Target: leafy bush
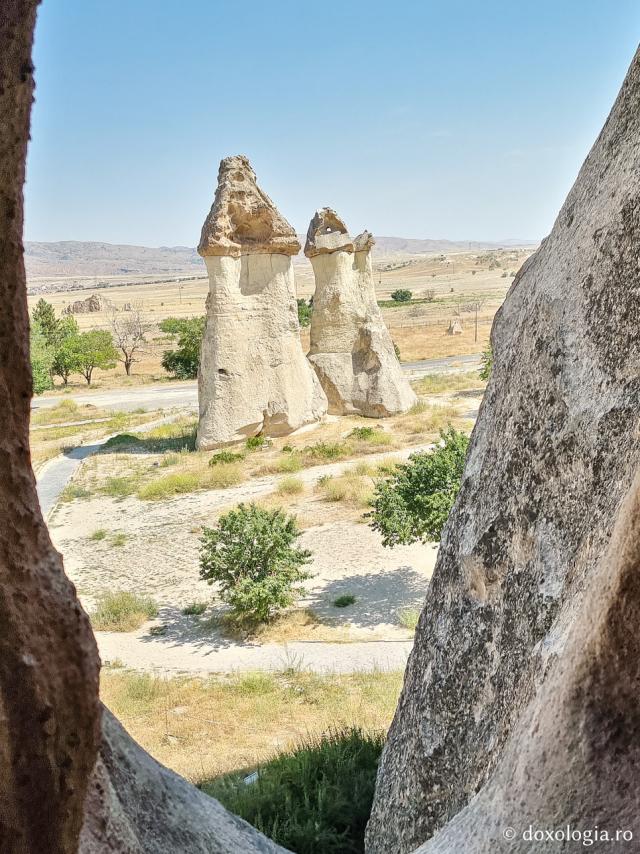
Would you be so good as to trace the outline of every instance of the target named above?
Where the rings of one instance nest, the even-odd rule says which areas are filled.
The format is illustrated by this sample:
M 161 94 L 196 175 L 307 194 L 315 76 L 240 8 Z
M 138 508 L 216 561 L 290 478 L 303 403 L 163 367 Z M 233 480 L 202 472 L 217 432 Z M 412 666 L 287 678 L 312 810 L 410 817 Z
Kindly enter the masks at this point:
M 138 628 L 145 622 L 156 617 L 158 613 L 158 606 L 152 599 L 129 592 L 121 591 L 104 593 L 98 600 L 96 610 L 90 615 L 92 623 L 94 629 L 100 631 L 112 631 L 123 632 L 132 631 Z
M 481 380 L 489 380 L 493 365 L 493 355 L 491 342 L 489 342 L 481 355 L 481 367 L 479 372 Z
M 364 851 L 364 834 L 372 803 L 377 768 L 384 741 L 383 734 L 368 734 L 356 727 L 326 734 L 317 739 L 309 739 L 291 752 L 280 755 L 257 769 L 257 779 L 248 785 L 244 781 L 244 774 L 234 774 L 201 784 L 203 790 L 220 801 L 231 812 L 240 816 L 277 843 L 299 854 L 359 854 Z
M 439 540 L 445 523 L 459 490 L 469 439 L 466 435 L 450 427 L 445 431 L 441 431 L 442 442 L 434 451 L 412 454 L 407 464 L 399 464 L 391 476 L 378 482 L 376 486 L 372 512 L 368 516 L 372 518 L 371 527 L 382 534 L 384 546 L 410 543 L 420 540 L 424 542 Z
M 412 291 L 407 289 L 398 289 L 391 293 L 391 299 L 396 302 L 410 302 L 412 298 Z
M 291 605 L 302 592 L 298 584 L 311 576 L 302 567 L 311 560 L 311 553 L 294 545 L 300 533 L 294 518 L 279 510 L 268 510 L 253 504 L 240 504 L 237 508 L 221 516 L 214 528 L 204 528 L 201 539 L 200 560 L 200 577 L 211 584 L 219 582 L 221 599 L 231 606 L 233 616 L 239 620 L 266 621 L 278 611 Z
M 226 463 L 240 462 L 244 459 L 244 455 L 242 454 L 231 452 L 227 450 L 221 450 L 213 455 L 210 459 L 208 465 L 211 467 Z
M 374 436 L 376 431 L 374 427 L 368 426 L 354 428 L 349 434 L 349 438 L 355 438 L 362 441 L 366 441 L 371 440 Z
M 118 354 L 114 346 L 110 332 L 103 330 L 93 330 L 72 335 L 68 340 L 71 351 L 69 357 L 73 361 L 74 369 L 83 375 L 88 385 L 91 384 L 93 372 L 95 368 L 106 370 L 114 368 L 116 364 Z
M 265 448 L 271 446 L 272 443 L 270 439 L 262 435 L 255 435 L 247 438 L 245 443 L 247 450 L 257 450 Z
M 204 332 L 206 318 L 204 316 L 184 319 L 172 318 L 167 318 L 160 323 L 160 329 L 165 332 L 178 335 L 177 349 L 164 352 L 161 364 L 164 369 L 178 379 L 192 379 L 197 377 L 199 366 L 202 339 Z
M 34 322 L 31 327 L 30 338 L 30 353 L 33 388 L 34 394 L 40 394 L 47 390 L 51 389 L 53 385 L 51 374 L 54 357 L 54 353 L 44 334 L 38 324 Z
M 311 321 L 311 317 L 313 309 L 313 305 L 311 301 L 308 302 L 304 299 L 298 297 L 297 302 L 298 319 L 301 327 L 306 327 L 310 325 Z
M 313 459 L 334 460 L 340 459 L 348 455 L 350 451 L 349 447 L 344 443 L 337 442 L 333 443 L 319 442 L 304 448 L 304 453 Z

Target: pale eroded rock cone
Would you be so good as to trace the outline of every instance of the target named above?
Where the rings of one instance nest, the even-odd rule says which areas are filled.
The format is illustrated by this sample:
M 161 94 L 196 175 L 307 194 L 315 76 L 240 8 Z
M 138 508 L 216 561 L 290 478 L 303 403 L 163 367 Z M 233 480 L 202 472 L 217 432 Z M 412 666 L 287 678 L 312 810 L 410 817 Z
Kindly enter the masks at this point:
M 211 448 L 262 433 L 273 436 L 284 435 L 321 418 L 327 411 L 326 397 L 301 348 L 293 271 L 291 257 L 301 249 L 294 231 L 256 184 L 256 177 L 246 157 L 234 156 L 221 161 L 214 204 L 205 222 L 198 251 L 205 258 L 210 285 L 199 375 L 199 422 L 197 442 L 199 448 Z
M 618 99 L 548 237 L 517 276 L 492 328 L 494 367 L 472 439 L 458 499 L 444 531 L 438 559 L 419 623 L 401 697 L 379 768 L 375 800 L 366 840 L 370 854 L 406 854 L 444 828 L 423 850 L 427 852 L 578 851 L 577 843 L 537 845 L 519 836 L 529 827 L 629 828 L 638 833 L 640 756 L 638 627 L 640 612 L 638 500 L 631 497 L 609 557 L 604 560 L 616 517 L 640 463 L 640 55 L 636 54 Z M 502 835 L 507 826 L 519 835 L 512 840 Z
M 314 367 L 329 401 L 329 411 L 333 414 L 357 414 L 376 418 L 390 416 L 408 410 L 416 401 L 416 397 L 403 373 L 395 353 L 394 346 L 377 303 L 371 265 L 370 250 L 375 241 L 368 231 L 353 239 L 349 235 L 346 226 L 333 210 L 324 208 L 316 212 L 309 226 L 305 250 L 314 268 L 315 288 L 311 326 L 309 360 Z

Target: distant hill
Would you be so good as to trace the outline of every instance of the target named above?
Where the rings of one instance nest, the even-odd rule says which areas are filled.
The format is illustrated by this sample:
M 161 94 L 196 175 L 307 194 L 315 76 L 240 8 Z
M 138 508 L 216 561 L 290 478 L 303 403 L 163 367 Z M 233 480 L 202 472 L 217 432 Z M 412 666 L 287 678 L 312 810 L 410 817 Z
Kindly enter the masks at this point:
M 25 244 L 25 262 L 28 279 L 62 277 L 137 276 L 188 275 L 204 274 L 204 264 L 194 248 L 181 246 L 152 248 L 143 246 L 74 241 L 50 242 L 27 242 Z M 532 245 L 533 241 L 506 240 L 501 243 L 470 241 L 456 241 L 377 236 L 373 253 L 379 257 L 394 255 L 413 255 L 495 249 L 502 247 Z M 298 235 L 304 246 L 305 235 Z

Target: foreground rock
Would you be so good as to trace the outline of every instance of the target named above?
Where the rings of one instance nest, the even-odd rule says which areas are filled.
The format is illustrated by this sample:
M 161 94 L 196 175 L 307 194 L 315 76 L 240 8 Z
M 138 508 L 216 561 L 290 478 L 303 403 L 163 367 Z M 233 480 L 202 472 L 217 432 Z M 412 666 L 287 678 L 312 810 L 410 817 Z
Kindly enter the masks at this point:
M 520 834 L 530 825 L 626 828 L 637 817 L 640 733 L 637 703 L 639 685 L 638 624 L 640 620 L 638 504 L 633 497 L 621 519 L 610 557 L 604 560 L 616 516 L 640 463 L 638 424 L 640 399 L 640 60 L 637 54 L 617 101 L 548 238 L 518 274 L 492 329 L 494 368 L 472 440 L 460 493 L 443 535 L 439 558 L 421 616 L 401 698 L 380 766 L 375 801 L 367 836 L 368 852 L 410 852 L 447 825 L 421 852 L 550 851 L 522 838 L 504 839 L 505 826 Z
M 370 251 L 375 241 L 367 231 L 352 240 L 344 223 L 329 207 L 316 212 L 309 226 L 305 250 L 314 268 L 315 288 L 310 334 L 309 360 L 314 367 L 329 401 L 329 412 L 333 414 L 356 414 L 376 418 L 390 416 L 408 410 L 416 401 L 416 396 L 403 374 L 390 336 L 377 303 L 371 265 Z
M 103 708 L 103 741 L 87 797 L 85 817 L 79 848 L 80 854 L 119 854 L 125 850 L 128 854 L 169 854 L 199 852 L 210 854 L 276 854 L 287 851 L 275 844 L 242 820 L 226 811 L 220 804 L 153 759 L 129 736 L 118 722 L 107 710 Z
M 284 435 L 321 418 L 327 411 L 326 397 L 301 348 L 293 271 L 291 258 L 300 248 L 295 232 L 257 185 L 255 175 L 246 157 L 237 156 L 224 159 L 220 166 L 215 202 L 204 224 L 198 252 L 204 257 L 209 275 L 210 289 L 207 301 L 207 320 L 202 346 L 199 376 L 199 409 L 198 448 L 210 448 L 262 433 L 273 436 Z

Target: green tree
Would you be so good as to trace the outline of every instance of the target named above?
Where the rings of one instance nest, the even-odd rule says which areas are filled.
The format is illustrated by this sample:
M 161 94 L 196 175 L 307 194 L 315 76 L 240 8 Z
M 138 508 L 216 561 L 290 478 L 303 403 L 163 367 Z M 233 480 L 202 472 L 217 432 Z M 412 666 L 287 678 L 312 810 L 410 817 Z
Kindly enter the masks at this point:
M 92 375 L 95 368 L 106 370 L 114 368 L 118 355 L 109 332 L 104 330 L 92 330 L 87 332 L 83 332 L 71 338 L 74 352 L 77 358 L 77 370 L 85 377 L 87 384 L 91 384 Z
M 441 431 L 441 443 L 431 452 L 421 452 L 410 455 L 408 463 L 399 465 L 391 475 L 376 484 L 373 509 L 368 515 L 372 520 L 371 527 L 383 535 L 383 545 L 409 544 L 418 540 L 425 542 L 439 540 L 444 526 L 459 490 L 469 441 L 468 437 L 450 426 L 446 431 Z
M 32 313 L 32 322 L 38 324 L 40 330 L 50 344 L 52 345 L 59 322 L 55 315 L 55 311 L 53 305 L 40 297 Z
M 51 341 L 53 349 L 52 375 L 61 377 L 64 385 L 67 385 L 70 374 L 79 372 L 80 368 L 78 357 L 77 339 L 79 332 L 77 321 L 71 316 L 61 318 L 58 322 Z
M 39 394 L 53 387 L 51 372 L 54 357 L 53 350 L 40 326 L 38 322 L 32 322 L 30 333 L 30 354 L 33 388 L 34 394 Z
M 486 347 L 481 356 L 480 378 L 484 380 L 489 380 L 493 365 L 493 354 L 491 342 L 488 342 Z
M 167 318 L 160 323 L 160 329 L 165 333 L 178 335 L 177 349 L 165 351 L 162 360 L 162 367 L 169 373 L 180 379 L 191 379 L 197 377 L 200 359 L 201 345 L 205 326 L 206 318 L 203 316 L 183 319 L 173 318 Z
M 410 302 L 412 298 L 412 291 L 407 289 L 398 289 L 391 293 L 391 299 L 397 302 Z
M 297 303 L 298 319 L 301 327 L 308 327 L 311 322 L 311 318 L 313 310 L 313 305 L 311 300 L 308 301 L 302 298 L 298 298 Z
M 236 508 L 221 516 L 214 528 L 204 528 L 200 543 L 200 577 L 210 583 L 219 582 L 222 600 L 230 605 L 235 619 L 265 622 L 276 612 L 291 605 L 303 591 L 298 584 L 311 576 L 302 568 L 311 560 L 311 553 L 294 545 L 300 534 L 295 518 L 287 515 L 281 510 L 268 510 L 253 504 L 241 504 Z

